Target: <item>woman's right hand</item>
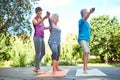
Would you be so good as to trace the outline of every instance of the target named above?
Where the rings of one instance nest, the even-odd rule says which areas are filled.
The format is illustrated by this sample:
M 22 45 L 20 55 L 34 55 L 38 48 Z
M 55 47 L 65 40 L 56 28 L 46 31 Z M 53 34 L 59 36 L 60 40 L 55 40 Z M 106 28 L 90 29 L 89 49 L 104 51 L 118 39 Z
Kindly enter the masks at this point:
M 50 12 L 48 11 L 47 10 L 45 18 L 49 18 L 50 16 Z

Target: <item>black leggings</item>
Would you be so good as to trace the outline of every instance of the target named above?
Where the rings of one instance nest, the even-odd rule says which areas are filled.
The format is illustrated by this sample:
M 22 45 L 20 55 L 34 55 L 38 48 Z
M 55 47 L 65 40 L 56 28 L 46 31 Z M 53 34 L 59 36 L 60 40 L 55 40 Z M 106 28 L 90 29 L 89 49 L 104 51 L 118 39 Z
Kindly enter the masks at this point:
M 49 43 L 50 48 L 52 52 L 52 57 L 51 55 L 53 61 L 54 60 L 59 60 L 60 52 L 60 43 L 59 45 L 55 43 L 50 43 L 52 44 Z

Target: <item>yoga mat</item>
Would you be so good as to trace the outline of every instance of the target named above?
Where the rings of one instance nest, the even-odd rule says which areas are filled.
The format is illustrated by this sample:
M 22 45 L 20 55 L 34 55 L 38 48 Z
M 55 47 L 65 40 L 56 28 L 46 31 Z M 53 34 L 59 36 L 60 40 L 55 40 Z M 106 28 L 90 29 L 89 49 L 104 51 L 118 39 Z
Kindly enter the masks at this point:
M 44 74 L 40 74 L 34 77 L 39 78 L 47 78 L 52 77 L 57 78 L 61 78 L 66 76 L 69 70 L 67 70 L 57 71 L 54 75 L 51 69 L 50 71 L 49 71 Z
M 76 74 L 76 76 L 107 76 L 107 75 L 98 69 L 95 69 L 87 70 L 87 74 L 83 74 L 83 69 L 77 69 Z

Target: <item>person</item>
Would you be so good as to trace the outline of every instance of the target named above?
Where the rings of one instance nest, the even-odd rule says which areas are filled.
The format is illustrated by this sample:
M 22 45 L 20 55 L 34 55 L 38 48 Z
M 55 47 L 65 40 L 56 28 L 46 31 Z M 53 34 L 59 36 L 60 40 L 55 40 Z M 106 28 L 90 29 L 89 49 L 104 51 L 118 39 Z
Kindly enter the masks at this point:
M 44 35 L 44 30 L 46 29 L 50 29 L 50 27 L 45 27 L 43 21 L 49 17 L 50 15 L 51 14 L 47 11 L 45 16 L 43 18 L 41 17 L 42 13 L 42 8 L 40 7 L 36 7 L 35 10 L 36 15 L 32 21 L 34 28 L 34 37 L 33 38 L 35 50 L 35 67 L 33 71 L 37 73 L 42 73 L 42 71 L 40 69 L 40 65 L 39 64 L 41 60 L 45 54 L 45 50 Z
M 88 67 L 87 63 L 88 65 L 88 60 L 90 53 L 89 45 L 90 37 L 90 26 L 87 20 L 91 14 L 95 11 L 95 8 L 91 8 L 89 12 L 87 9 L 82 9 L 80 13 L 81 14 L 81 18 L 79 19 L 78 26 L 79 27 L 78 30 L 78 41 L 82 48 L 84 53 L 83 56 L 83 73 L 86 74 L 87 74 Z
M 51 27 L 50 31 L 50 35 L 48 41 L 49 46 L 52 52 L 52 56 L 51 54 L 52 60 L 52 65 L 53 73 L 55 73 L 57 71 L 61 71 L 61 69 L 59 69 L 58 65 L 59 55 L 60 57 L 60 52 L 61 44 L 60 46 L 61 38 L 61 30 L 58 26 L 57 24 L 59 20 L 59 15 L 55 13 L 56 14 L 53 14 L 49 20 L 50 26 Z

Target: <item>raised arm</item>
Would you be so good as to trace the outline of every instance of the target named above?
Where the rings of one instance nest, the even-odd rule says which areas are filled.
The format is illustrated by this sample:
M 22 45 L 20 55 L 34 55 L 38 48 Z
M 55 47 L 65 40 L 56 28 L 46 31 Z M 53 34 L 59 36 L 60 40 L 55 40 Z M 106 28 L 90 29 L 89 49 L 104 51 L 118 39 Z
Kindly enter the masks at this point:
M 42 23 L 47 17 L 45 16 L 44 18 L 36 20 L 37 19 L 33 19 L 32 23 L 34 24 L 32 25 L 38 25 Z
M 89 18 L 90 14 L 94 12 L 95 10 L 95 8 L 91 8 L 89 12 L 87 12 L 83 17 L 84 22 L 85 21 Z
M 42 17 L 44 18 L 38 19 L 38 21 L 35 19 L 33 19 L 32 23 L 34 24 L 32 25 L 37 25 L 42 23 L 44 20 L 50 16 L 50 14 L 47 10 L 46 15 L 47 16 Z
M 47 10 L 46 15 L 49 15 L 47 17 L 49 22 L 50 20 L 50 11 L 49 13 Z M 44 30 L 49 29 L 52 27 L 50 26 L 48 27 L 44 27 Z

